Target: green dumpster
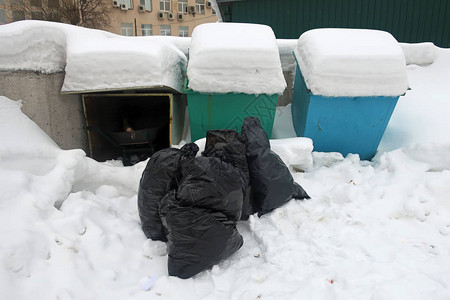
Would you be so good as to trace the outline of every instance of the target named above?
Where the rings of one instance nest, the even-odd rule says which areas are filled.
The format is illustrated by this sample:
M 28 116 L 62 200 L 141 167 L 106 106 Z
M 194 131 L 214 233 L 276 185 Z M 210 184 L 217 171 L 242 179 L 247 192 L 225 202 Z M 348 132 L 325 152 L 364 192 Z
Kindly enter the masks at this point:
M 240 133 L 245 117 L 258 117 L 267 135 L 271 137 L 278 97 L 284 91 L 286 84 L 282 71 L 277 42 L 274 34 L 271 28 L 265 25 L 251 24 L 208 23 L 197 26 L 193 31 L 189 52 L 189 58 L 184 91 L 187 97 L 192 142 L 205 137 L 208 130 L 219 129 L 232 129 Z
M 192 141 L 205 137 L 208 130 L 217 129 L 231 129 L 240 132 L 245 117 L 254 116 L 259 117 L 263 128 L 269 137 L 271 137 L 278 96 L 279 95 L 268 95 L 264 94 L 256 95 L 252 94 L 234 93 L 219 94 L 209 93 L 202 93 L 186 89 L 190 122 L 191 136 Z

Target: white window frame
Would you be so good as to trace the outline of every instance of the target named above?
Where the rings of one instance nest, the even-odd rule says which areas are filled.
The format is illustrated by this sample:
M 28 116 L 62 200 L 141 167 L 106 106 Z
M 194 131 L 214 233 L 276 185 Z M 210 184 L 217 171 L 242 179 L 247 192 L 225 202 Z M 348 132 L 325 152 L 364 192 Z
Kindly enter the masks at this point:
M 146 11 L 150 11 L 151 13 L 152 9 L 152 1 L 150 0 L 140 0 L 140 5 L 143 5 Z
M 178 28 L 179 32 L 178 36 L 181 37 L 188 37 L 189 35 L 189 26 L 179 26 Z
M 121 34 L 124 36 L 133 36 L 133 23 L 121 23 Z
M 196 13 L 199 14 L 205 14 L 205 0 L 196 0 L 195 9 Z
M 160 25 L 160 35 L 165 36 L 171 36 L 171 25 Z
M 153 31 L 152 24 L 141 24 L 141 32 L 142 36 L 149 36 L 153 35 Z
M 178 3 L 178 12 L 181 13 L 187 13 L 188 11 L 188 0 L 179 0 Z
M 170 12 L 171 4 L 171 0 L 160 0 L 160 11 Z
M 128 8 L 128 9 L 132 9 L 133 8 L 132 5 L 132 1 L 130 0 L 120 0 L 120 4 L 126 4 Z

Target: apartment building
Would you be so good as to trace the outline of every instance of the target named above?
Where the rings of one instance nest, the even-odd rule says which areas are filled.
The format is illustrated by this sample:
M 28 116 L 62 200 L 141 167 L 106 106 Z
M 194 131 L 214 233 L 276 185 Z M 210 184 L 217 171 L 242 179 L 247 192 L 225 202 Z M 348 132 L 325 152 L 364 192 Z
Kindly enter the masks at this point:
M 25 11 L 21 11 L 15 10 L 12 8 L 9 0 L 0 0 L 0 25 L 12 22 L 26 19 Z M 31 19 L 31 16 L 29 16 L 29 19 Z
M 61 22 L 62 16 L 55 13 L 58 9 L 60 7 L 59 0 L 0 0 L 0 25 L 17 21 L 24 20 L 43 20 L 54 21 Z
M 103 0 L 103 5 L 106 5 L 105 9 L 109 12 L 109 24 L 96 27 L 118 34 L 129 36 L 145 36 L 154 35 L 177 36 L 186 37 L 191 35 L 194 28 L 199 24 L 211 22 L 216 22 L 218 19 L 210 1 L 204 0 Z M 0 0 L 0 25 L 3 24 L 26 19 L 47 20 L 59 21 L 58 16 L 52 15 L 50 19 L 42 14 L 42 7 L 46 8 L 58 6 L 58 0 Z M 25 2 L 29 8 L 25 11 L 20 11 L 17 7 L 12 5 L 13 1 Z
M 172 0 L 110 0 L 114 9 L 111 14 L 111 32 L 128 36 L 143 36 L 154 35 L 177 36 L 186 37 L 191 35 L 194 28 L 199 24 L 217 21 L 217 17 L 210 1 L 200 0 L 180 0 L 176 1 Z

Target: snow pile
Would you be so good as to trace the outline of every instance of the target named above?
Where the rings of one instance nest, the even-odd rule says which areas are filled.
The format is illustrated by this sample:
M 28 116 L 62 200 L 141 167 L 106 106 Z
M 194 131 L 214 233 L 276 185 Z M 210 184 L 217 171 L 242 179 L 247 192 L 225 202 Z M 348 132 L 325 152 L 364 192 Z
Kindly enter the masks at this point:
M 64 71 L 66 60 L 66 37 L 62 27 L 48 22 L 27 21 L 25 22 L 16 22 L 0 26 L 0 70 L 28 70 L 46 73 L 51 73 Z
M 0 70 L 29 70 L 50 73 L 66 71 L 62 92 L 69 92 L 147 87 L 158 87 L 165 86 L 180 92 L 183 90 L 183 82 L 187 60 L 186 56 L 178 47 L 186 50 L 190 39 L 181 39 L 157 37 L 124 37 L 103 31 L 83 28 L 65 24 L 39 21 L 22 21 L 0 26 L 0 44 L 6 46 L 0 48 Z
M 380 152 L 390 151 L 398 148 L 420 144 L 426 145 L 430 148 L 434 148 L 438 145 L 450 145 L 450 136 L 448 132 L 450 128 L 449 108 L 450 100 L 448 96 L 450 93 L 450 87 L 448 83 L 450 79 L 450 50 L 435 47 L 436 56 L 433 64 L 423 67 L 412 65 L 408 66 L 408 76 L 411 89 L 404 97 L 400 97 L 389 123 L 379 147 Z
M 55 142 L 49 138 L 47 134 L 25 115 L 21 111 L 22 102 L 18 101 L 12 101 L 5 97 L 0 96 L 0 138 L 1 142 L 0 153 L 0 159 L 3 157 L 7 157 L 10 155 L 24 155 L 32 157 L 37 156 L 54 156 L 55 152 L 59 151 L 59 148 Z
M 404 94 L 408 87 L 405 57 L 403 52 L 397 41 L 387 32 L 372 30 L 350 29 L 315 29 L 303 33 L 300 37 L 295 51 L 295 55 L 308 88 L 314 95 L 333 96 L 398 96 Z
M 189 53 L 189 60 L 187 74 L 189 81 L 189 88 L 195 91 L 209 93 L 226 93 L 230 92 L 252 94 L 281 94 L 287 86 L 283 76 L 277 42 L 271 28 L 265 25 L 230 23 L 201 24 L 195 28 L 192 37 Z
M 291 168 L 291 170 L 302 171 L 308 171 L 312 169 L 313 163 L 313 158 L 311 154 L 313 150 L 313 143 L 311 139 L 303 137 L 292 137 L 294 138 L 276 139 L 271 139 L 270 142 L 271 150 L 280 156 L 285 165 Z
M 181 92 L 183 87 L 184 71 L 186 67 L 186 57 L 179 49 L 172 45 L 164 42 L 151 39 L 145 39 L 129 38 L 117 36 L 109 39 L 84 39 L 83 43 L 72 44 L 68 50 L 66 74 L 62 91 L 100 90 L 137 87 L 156 87 L 167 86 Z
M 298 42 L 298 40 L 292 39 L 277 39 L 278 49 L 279 47 L 280 58 L 282 66 L 283 71 L 294 72 L 295 74 L 296 62 L 295 58 L 293 54 Z
M 291 108 L 292 104 L 289 104 L 285 106 L 277 106 L 276 108 L 273 129 L 271 139 L 277 139 L 288 138 L 297 136 L 293 125 L 293 121 Z
M 428 65 L 433 63 L 436 55 L 436 48 L 434 44 L 430 42 L 425 42 L 423 43 L 412 44 L 404 43 L 400 43 L 400 47 L 401 46 L 405 54 L 406 63 L 409 65 L 411 64 L 422 65 Z

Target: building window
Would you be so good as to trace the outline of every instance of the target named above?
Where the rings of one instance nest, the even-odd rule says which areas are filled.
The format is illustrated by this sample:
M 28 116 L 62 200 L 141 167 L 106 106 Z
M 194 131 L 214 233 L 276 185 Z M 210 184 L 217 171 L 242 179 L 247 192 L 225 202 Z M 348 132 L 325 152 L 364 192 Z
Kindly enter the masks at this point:
M 152 31 L 152 25 L 150 24 L 141 24 L 142 36 L 151 36 L 153 34 Z
M 48 15 L 48 19 L 46 20 L 56 22 L 61 22 L 61 16 L 57 13 L 51 13 Z
M 181 13 L 187 13 L 188 5 L 188 4 L 187 0 L 179 0 L 178 3 L 178 12 Z
M 171 26 L 169 25 L 162 25 L 160 26 L 161 31 L 161 35 L 164 36 L 170 36 L 171 34 Z
M 41 12 L 31 12 L 31 19 L 34 20 L 44 20 L 43 15 L 43 13 Z
M 132 9 L 132 1 L 130 0 L 120 0 L 120 4 L 124 4 L 129 8 L 127 9 Z
M 160 11 L 170 11 L 170 0 L 160 0 Z
M 131 23 L 121 23 L 121 34 L 124 36 L 133 36 L 133 24 Z
M 48 7 L 51 8 L 58 8 L 59 6 L 59 0 L 48 0 Z
M 196 0 L 196 13 L 201 14 L 205 14 L 205 1 L 203 0 Z
M 30 5 L 36 7 L 42 7 L 42 0 L 30 0 Z
M 140 5 L 144 6 L 146 11 L 152 11 L 152 5 L 151 0 L 140 0 Z
M 189 27 L 187 26 L 179 26 L 179 37 L 188 37 L 189 35 Z
M 6 15 L 6 10 L 4 9 L 0 9 L 0 24 L 3 24 L 7 22 Z
M 25 15 L 24 11 L 13 11 L 12 13 L 13 21 L 16 21 L 25 20 Z

